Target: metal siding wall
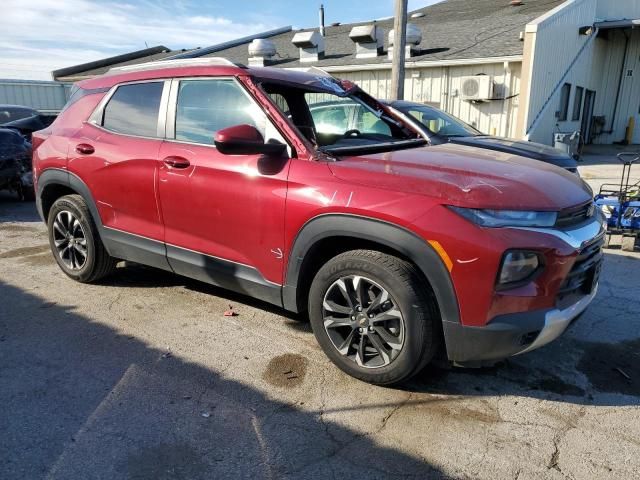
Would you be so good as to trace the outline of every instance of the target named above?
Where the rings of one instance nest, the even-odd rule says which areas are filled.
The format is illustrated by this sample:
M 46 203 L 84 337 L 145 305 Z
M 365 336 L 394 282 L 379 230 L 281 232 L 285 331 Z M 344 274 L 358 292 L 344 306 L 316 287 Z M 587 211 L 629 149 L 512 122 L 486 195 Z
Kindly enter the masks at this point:
M 640 0 L 570 0 L 556 13 L 537 23 L 534 65 L 527 124 L 528 128 L 569 65 L 589 37 L 578 35 L 579 27 L 593 24 L 597 20 L 614 20 L 624 18 L 638 18 L 640 14 Z M 571 119 L 577 86 L 596 91 L 595 116 L 606 116 L 605 130 L 610 130 L 624 47 L 624 38 L 620 32 L 611 32 L 609 41 L 598 37 L 586 48 L 564 81 L 572 85 L 569 107 L 569 119 L 558 123 L 554 114 L 559 109 L 560 91 L 556 92 L 535 129 L 530 132 L 529 138 L 533 141 L 551 144 L 554 131 L 568 132 L 580 129 L 580 122 Z M 594 138 L 594 143 L 610 143 L 623 139 L 629 116 L 638 115 L 640 88 L 640 52 L 638 32 L 634 32 L 625 69 L 634 69 L 634 77 L 624 79 L 613 134 L 604 134 Z
M 640 18 L 640 0 L 599 0 L 597 8 L 597 19 L 607 19 L 616 20 L 621 19 Z
M 566 3 L 562 9 L 537 24 L 536 44 L 526 129 L 532 125 L 536 116 L 570 64 L 589 37 L 579 35 L 578 31 L 581 26 L 593 24 L 598 0 L 576 0 Z M 555 112 L 559 109 L 560 90 L 558 90 L 542 115 L 535 129 L 529 132 L 530 140 L 551 145 L 554 131 L 572 131 L 579 128 L 579 122 L 560 122 L 556 128 Z M 572 84 L 572 88 L 569 106 L 569 121 L 570 119 L 572 102 L 576 84 L 593 90 L 597 90 L 593 77 L 594 41 L 583 53 L 565 81 Z
M 520 62 L 509 63 L 511 74 L 506 73 L 503 63 L 463 66 L 407 69 L 405 80 L 405 99 L 417 102 L 438 104 L 442 109 L 475 126 L 485 133 L 509 136 L 514 130 L 517 117 L 518 97 L 504 101 L 498 100 L 475 104 L 461 99 L 455 92 L 460 89 L 461 77 L 481 74 L 492 75 L 496 84 L 496 92 L 503 96 L 509 96 L 519 93 L 521 66 Z M 391 70 L 372 70 L 368 71 L 342 72 L 337 76 L 353 81 L 370 94 L 378 98 L 389 98 Z M 506 79 L 509 83 L 504 86 Z
M 11 104 L 27 106 L 45 112 L 59 112 L 67 101 L 71 85 L 57 82 L 45 82 L 12 80 L 0 80 L 0 104 Z

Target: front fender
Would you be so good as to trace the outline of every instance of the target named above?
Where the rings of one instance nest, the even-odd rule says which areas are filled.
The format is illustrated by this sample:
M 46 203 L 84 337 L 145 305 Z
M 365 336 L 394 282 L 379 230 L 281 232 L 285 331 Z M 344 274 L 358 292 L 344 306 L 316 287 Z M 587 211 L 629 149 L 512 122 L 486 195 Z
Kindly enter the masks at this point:
M 407 229 L 381 220 L 347 214 L 326 214 L 311 219 L 302 228 L 296 237 L 290 252 L 283 289 L 283 304 L 286 309 L 299 312 L 297 301 L 301 268 L 306 255 L 318 241 L 332 237 L 351 237 L 376 242 L 397 251 L 412 261 L 420 270 L 430 283 L 438 303 L 443 322 L 460 323 L 459 308 L 449 271 L 436 251 L 419 236 Z

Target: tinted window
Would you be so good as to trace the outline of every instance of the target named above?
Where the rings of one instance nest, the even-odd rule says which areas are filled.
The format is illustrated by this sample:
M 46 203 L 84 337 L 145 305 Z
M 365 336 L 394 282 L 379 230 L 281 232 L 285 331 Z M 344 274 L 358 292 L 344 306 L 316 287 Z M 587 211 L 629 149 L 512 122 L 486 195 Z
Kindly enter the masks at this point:
M 217 131 L 225 128 L 242 124 L 253 125 L 265 136 L 266 117 L 260 108 L 254 103 L 234 80 L 188 80 L 180 82 L 177 103 L 175 129 L 175 136 L 176 140 L 205 144 L 213 144 L 214 135 Z
M 126 134 L 151 137 L 157 136 L 158 115 L 163 87 L 163 81 L 137 84 L 123 85 L 118 88 L 105 107 L 103 119 L 103 126 L 110 130 Z
M 559 110 L 557 113 L 557 117 L 559 121 L 566 121 L 568 115 L 569 101 L 571 89 L 571 84 L 565 83 L 562 88 L 560 96 L 560 101 Z
M 572 120 L 576 121 L 580 120 L 582 111 L 583 89 L 582 87 L 576 87 L 576 91 L 574 101 Z

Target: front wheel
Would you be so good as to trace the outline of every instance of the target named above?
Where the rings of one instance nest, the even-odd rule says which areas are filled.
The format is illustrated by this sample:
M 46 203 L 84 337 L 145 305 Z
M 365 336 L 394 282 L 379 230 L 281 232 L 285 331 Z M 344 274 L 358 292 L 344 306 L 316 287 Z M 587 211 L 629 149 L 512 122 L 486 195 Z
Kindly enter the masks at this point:
M 318 272 L 311 285 L 308 308 L 311 324 L 316 338 L 326 354 L 338 367 L 350 375 L 370 383 L 388 385 L 400 382 L 419 372 L 433 357 L 439 344 L 439 316 L 437 306 L 426 282 L 412 264 L 396 257 L 375 251 L 355 250 L 338 255 L 325 264 Z
M 96 281 L 112 273 L 116 265 L 116 260 L 109 256 L 99 236 L 98 230 L 84 201 L 80 195 L 67 195 L 56 200 L 50 210 L 48 217 L 48 232 L 50 246 L 55 259 L 60 267 L 70 278 L 83 283 L 88 283 Z

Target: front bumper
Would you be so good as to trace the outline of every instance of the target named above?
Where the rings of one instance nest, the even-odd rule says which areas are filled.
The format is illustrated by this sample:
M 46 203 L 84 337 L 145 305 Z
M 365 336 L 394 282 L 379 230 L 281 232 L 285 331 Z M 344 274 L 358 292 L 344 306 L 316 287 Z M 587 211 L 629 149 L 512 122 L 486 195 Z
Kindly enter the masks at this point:
M 452 322 L 443 322 L 449 360 L 461 366 L 474 367 L 490 365 L 506 358 L 528 352 L 544 346 L 559 337 L 567 328 L 576 319 L 585 311 L 596 295 L 597 289 L 597 284 L 590 294 L 583 297 L 573 304 L 563 309 L 558 308 L 504 315 L 497 317 L 485 327 L 471 327 Z

